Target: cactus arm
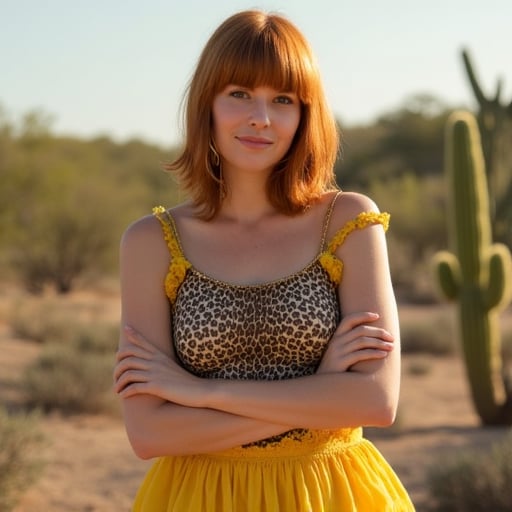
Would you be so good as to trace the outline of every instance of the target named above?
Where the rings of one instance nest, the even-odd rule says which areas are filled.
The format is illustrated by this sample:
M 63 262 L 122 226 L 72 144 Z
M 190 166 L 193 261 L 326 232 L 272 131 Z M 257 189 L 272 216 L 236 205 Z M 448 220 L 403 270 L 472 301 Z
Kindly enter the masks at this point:
M 485 96 L 476 78 L 470 58 L 469 53 L 466 49 L 462 49 L 462 56 L 464 64 L 470 84 L 472 88 L 477 101 L 480 105 L 485 104 L 486 100 Z
M 512 275 L 512 260 L 508 248 L 502 244 L 494 244 L 489 251 L 489 285 L 486 291 L 485 301 L 486 307 L 490 309 L 495 308 L 500 308 L 506 305 L 510 300 L 512 292 L 512 287 L 511 283 Z
M 458 297 L 460 290 L 461 282 L 460 265 L 455 255 L 447 251 L 441 251 L 436 254 L 434 261 L 434 267 L 437 274 L 437 280 L 441 290 L 445 297 L 449 300 L 454 300 Z
M 500 97 L 501 95 L 503 82 L 501 78 L 498 78 L 497 82 L 496 91 L 495 97 L 493 101 L 498 104 L 500 103 Z

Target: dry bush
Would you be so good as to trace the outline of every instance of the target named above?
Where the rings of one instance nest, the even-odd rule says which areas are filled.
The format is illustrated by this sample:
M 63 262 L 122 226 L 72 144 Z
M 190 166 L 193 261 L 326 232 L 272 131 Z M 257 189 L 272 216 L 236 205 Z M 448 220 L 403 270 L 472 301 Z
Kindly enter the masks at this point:
M 76 328 L 76 322 L 72 313 L 68 308 L 63 308 L 62 303 L 48 299 L 41 300 L 20 300 L 13 306 L 8 319 L 12 332 L 15 337 L 40 343 L 57 343 L 69 341 Z
M 115 348 L 117 344 L 117 336 L 112 326 L 99 324 L 86 330 L 78 331 L 69 344 L 49 344 L 44 347 L 40 356 L 27 370 L 24 376 L 23 385 L 29 405 L 39 407 L 46 411 L 57 409 L 66 413 L 87 413 L 116 412 L 118 405 L 112 392 L 112 376 Z
M 34 364 L 29 367 L 25 375 L 24 387 L 29 405 L 40 407 L 47 411 L 58 409 L 67 413 L 95 413 L 104 412 L 108 407 L 107 394 L 112 382 L 112 358 L 96 354 L 84 354 L 74 349 L 61 346 L 48 346 Z
M 112 324 L 108 324 L 101 320 L 101 305 L 95 304 L 85 305 L 51 297 L 49 298 L 24 298 L 15 303 L 6 319 L 10 326 L 13 336 L 20 339 L 33 341 L 43 344 L 70 344 L 75 343 L 85 350 L 104 352 L 109 351 L 115 351 L 118 342 L 119 332 L 119 326 Z
M 92 353 L 106 355 L 111 355 L 115 353 L 117 349 L 119 340 L 119 326 L 98 322 L 96 323 L 90 323 L 81 325 L 76 331 L 71 342 L 75 349 L 82 353 Z
M 428 473 L 428 482 L 432 499 L 431 510 L 438 512 L 512 512 L 512 503 L 510 491 L 512 487 L 512 431 L 500 442 L 495 444 L 489 452 L 483 453 L 476 451 L 467 452 L 449 461 L 443 460 L 431 467 Z
M 45 443 L 44 439 L 37 427 L 38 413 L 15 415 L 10 415 L 1 407 L 0 410 L 0 510 L 6 512 L 12 510 L 18 501 L 22 493 L 26 489 L 36 480 L 44 465 L 43 459 L 39 454 L 42 447 Z
M 400 322 L 402 353 L 407 354 L 415 354 L 419 353 L 440 356 L 450 355 L 455 353 L 457 344 L 456 336 L 450 317 L 440 313 L 436 313 L 429 317 L 421 320 L 417 319 L 408 320 L 403 317 Z
M 422 358 L 420 359 L 409 360 L 407 365 L 406 370 L 409 375 L 416 376 L 422 376 L 430 373 L 432 369 L 432 360 Z

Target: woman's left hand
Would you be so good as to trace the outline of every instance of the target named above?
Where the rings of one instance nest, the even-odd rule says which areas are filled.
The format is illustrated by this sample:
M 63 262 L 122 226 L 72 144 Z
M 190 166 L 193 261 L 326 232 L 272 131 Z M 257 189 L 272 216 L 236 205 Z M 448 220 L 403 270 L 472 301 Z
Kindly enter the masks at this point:
M 122 398 L 126 398 L 137 395 L 144 394 L 154 395 L 168 401 L 191 407 L 202 407 L 204 396 L 206 389 L 204 380 L 191 374 L 170 357 L 152 344 L 138 332 L 130 327 L 125 327 L 125 339 L 116 355 L 116 363 L 114 371 L 114 389 Z
M 367 312 L 351 313 L 343 318 L 328 344 L 319 366 L 317 373 L 325 373 L 350 371 L 351 367 L 358 363 L 365 361 L 384 359 L 393 349 L 393 336 L 383 328 L 370 325 L 379 318 L 378 314 Z

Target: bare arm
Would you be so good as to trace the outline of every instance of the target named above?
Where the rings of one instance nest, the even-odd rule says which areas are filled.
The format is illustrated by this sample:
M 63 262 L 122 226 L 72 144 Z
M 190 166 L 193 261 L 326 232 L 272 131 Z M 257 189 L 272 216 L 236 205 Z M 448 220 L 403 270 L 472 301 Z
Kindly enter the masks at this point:
M 148 392 L 160 393 L 168 399 L 191 407 L 210 408 L 266 422 L 308 428 L 333 428 L 360 425 L 388 425 L 393 421 L 398 397 L 399 375 L 399 351 L 397 346 L 388 356 L 365 362 L 362 357 L 352 366 L 351 371 L 321 372 L 312 376 L 282 381 L 209 381 L 206 386 L 201 380 L 178 375 L 178 368 L 167 384 Z M 340 250 L 340 256 L 345 263 L 345 276 L 339 292 L 344 314 L 349 317 L 357 311 L 375 311 L 379 316 L 367 322 L 382 327 L 381 338 L 398 342 L 398 327 L 396 307 L 390 281 L 384 232 L 380 226 L 374 226 L 352 234 Z M 357 322 L 338 334 L 339 339 L 332 342 L 342 345 L 353 337 L 364 338 L 369 326 L 364 324 L 358 326 Z M 367 210 L 369 201 L 358 196 L 353 201 L 354 216 L 363 209 Z M 128 386 L 126 394 L 137 394 L 145 389 L 145 382 Z

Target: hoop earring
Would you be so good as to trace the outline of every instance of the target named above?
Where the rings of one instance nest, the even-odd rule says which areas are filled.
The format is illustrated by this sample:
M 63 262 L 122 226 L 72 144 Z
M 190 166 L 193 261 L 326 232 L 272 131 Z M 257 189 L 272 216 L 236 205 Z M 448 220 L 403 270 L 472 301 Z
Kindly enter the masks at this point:
M 209 151 L 206 157 L 206 170 L 210 177 L 216 182 L 220 185 L 222 185 L 222 171 L 220 163 L 220 157 L 211 140 L 209 142 Z
M 223 200 L 226 195 L 226 187 L 223 178 L 222 167 L 221 163 L 220 156 L 215 147 L 213 141 L 209 140 L 209 148 L 210 150 L 206 158 L 206 170 L 210 177 L 217 183 L 219 190 L 219 200 Z
M 209 158 L 207 158 L 206 163 L 206 170 L 209 176 L 217 183 L 221 185 L 222 185 L 223 182 L 222 177 L 222 169 L 220 164 L 215 168 L 218 169 L 218 177 L 211 163 Z
M 216 149 L 212 140 L 210 140 L 209 143 L 209 147 L 213 155 L 213 164 L 217 167 L 221 166 L 220 165 L 220 157 Z

